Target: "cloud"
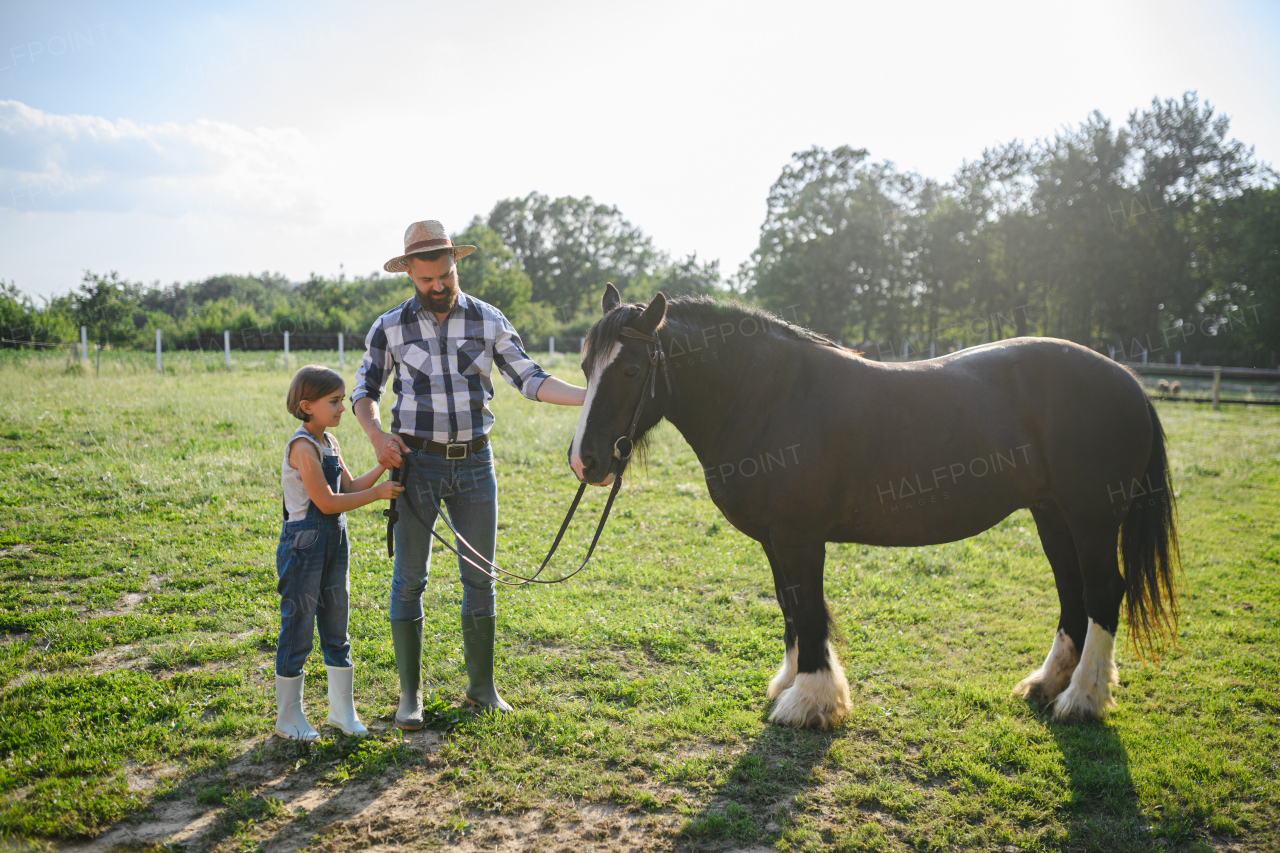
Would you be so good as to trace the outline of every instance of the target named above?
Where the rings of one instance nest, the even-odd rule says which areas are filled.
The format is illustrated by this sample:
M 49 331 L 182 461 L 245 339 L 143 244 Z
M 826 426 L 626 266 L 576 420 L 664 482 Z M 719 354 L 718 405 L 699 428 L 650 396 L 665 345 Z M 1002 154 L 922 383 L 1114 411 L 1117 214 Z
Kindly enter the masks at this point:
M 201 119 L 188 124 L 143 125 L 124 119 L 114 121 L 98 116 L 49 114 L 14 100 L 0 100 L 0 206 L 21 213 L 89 211 L 138 212 L 170 218 L 204 214 L 268 217 L 310 218 L 319 215 L 320 159 L 307 137 L 296 129 L 243 128 L 230 123 Z

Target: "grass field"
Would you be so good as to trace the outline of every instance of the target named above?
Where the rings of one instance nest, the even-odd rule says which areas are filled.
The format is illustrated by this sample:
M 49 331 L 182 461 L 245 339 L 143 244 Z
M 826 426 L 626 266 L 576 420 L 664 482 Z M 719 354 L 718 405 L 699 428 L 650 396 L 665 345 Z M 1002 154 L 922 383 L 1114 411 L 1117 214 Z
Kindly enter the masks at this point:
M 501 718 L 458 709 L 464 686 L 455 564 L 439 552 L 427 593 L 425 677 L 435 730 L 404 739 L 390 725 L 397 684 L 385 614 L 390 578 L 379 505 L 351 513 L 353 636 L 358 708 L 376 735 L 363 742 L 322 726 L 326 740 L 310 748 L 272 738 L 280 446 L 295 425 L 282 406 L 289 374 L 266 359 L 224 373 L 195 358 L 172 358 L 163 377 L 128 362 L 87 377 L 65 372 L 65 359 L 20 357 L 0 367 L 0 571 L 0 830 L 29 843 L 197 851 L 446 847 L 450 849 L 1139 850 L 1280 850 L 1280 411 L 1167 404 L 1159 410 L 1170 436 L 1185 566 L 1179 647 L 1156 666 L 1137 663 L 1121 642 L 1119 708 L 1104 724 L 1059 725 L 1008 693 L 1044 657 L 1058 617 L 1052 576 L 1026 511 L 969 541 L 917 550 L 828 545 L 827 591 L 856 707 L 846 726 L 830 734 L 769 727 L 763 690 L 781 655 L 781 622 L 763 552 L 718 516 L 691 451 L 668 425 L 658 430 L 646 470 L 633 473 L 591 567 L 567 585 L 499 591 L 499 684 L 518 712 Z M 576 486 L 563 457 L 578 411 L 530 403 L 501 385 L 494 436 L 500 492 L 499 558 L 512 565 L 536 564 Z M 317 652 L 310 664 L 306 703 L 313 724 L 325 720 L 325 674 Z M 374 460 L 352 418 L 337 431 L 357 474 Z M 592 525 L 583 519 L 564 554 L 579 553 Z M 560 356 L 551 367 L 562 377 L 581 380 L 574 363 Z

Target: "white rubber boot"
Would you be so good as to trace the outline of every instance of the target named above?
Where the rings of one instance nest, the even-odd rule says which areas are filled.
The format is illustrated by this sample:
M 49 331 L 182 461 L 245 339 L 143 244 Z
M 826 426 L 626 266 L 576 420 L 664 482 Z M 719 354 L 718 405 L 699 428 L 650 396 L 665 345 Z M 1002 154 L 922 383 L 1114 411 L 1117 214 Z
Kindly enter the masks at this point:
M 326 665 L 328 676 L 328 686 L 329 706 L 328 722 L 340 728 L 345 734 L 361 736 L 368 734 L 368 730 L 359 719 L 354 707 L 353 694 L 354 667 L 335 667 Z
M 312 728 L 306 719 L 303 711 L 302 702 L 305 673 L 296 677 L 288 678 L 276 675 L 277 718 L 275 726 L 275 734 L 285 738 L 306 741 L 314 741 L 319 739 L 319 733 Z

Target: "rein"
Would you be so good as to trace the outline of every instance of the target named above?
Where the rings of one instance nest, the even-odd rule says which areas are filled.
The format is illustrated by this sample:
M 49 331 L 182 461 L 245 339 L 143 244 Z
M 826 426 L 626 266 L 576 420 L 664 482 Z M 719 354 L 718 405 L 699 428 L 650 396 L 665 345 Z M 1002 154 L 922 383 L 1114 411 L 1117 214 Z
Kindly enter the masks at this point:
M 427 524 L 410 497 L 407 489 L 401 494 L 407 507 L 416 520 L 437 540 L 460 558 L 492 579 L 505 585 L 554 584 L 566 581 L 582 571 L 589 562 L 608 519 L 615 499 L 622 485 L 623 473 L 634 449 L 634 438 L 646 399 L 642 385 L 642 392 L 636 407 L 627 433 L 615 440 L 613 458 L 618 461 L 615 480 L 584 559 L 573 572 L 553 580 L 540 580 L 540 576 L 555 554 L 588 485 L 585 481 L 581 483 L 546 556 L 536 571 L 528 577 L 504 569 L 482 555 L 458 532 L 436 498 L 430 495 L 433 507 L 459 542 L 486 565 L 482 565 L 459 551 L 436 532 L 433 525 Z M 621 331 L 622 336 L 645 340 L 649 358 L 646 380 L 649 398 L 655 397 L 657 372 L 661 371 L 669 396 L 673 391 L 665 352 L 657 335 L 650 336 L 625 326 Z M 399 515 L 394 498 L 383 514 L 388 519 L 387 534 L 388 557 L 394 557 L 393 529 Z M 392 469 L 391 479 L 407 482 L 409 460 L 406 456 L 400 469 Z M 515 580 L 509 580 L 499 575 L 505 575 Z

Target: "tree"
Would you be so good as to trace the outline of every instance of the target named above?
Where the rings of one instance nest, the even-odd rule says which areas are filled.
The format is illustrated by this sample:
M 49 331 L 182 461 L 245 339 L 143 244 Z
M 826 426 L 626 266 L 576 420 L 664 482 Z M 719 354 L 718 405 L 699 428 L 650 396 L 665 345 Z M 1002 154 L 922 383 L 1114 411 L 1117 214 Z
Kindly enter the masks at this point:
M 138 301 L 143 289 L 142 285 L 122 280 L 114 270 L 103 276 L 85 270 L 79 289 L 71 295 L 72 317 L 77 324 L 86 326 L 89 339 L 105 344 L 121 345 L 131 343 L 136 334 L 139 316 Z
M 460 285 L 464 291 L 500 309 L 523 337 L 533 340 L 551 334 L 556 330 L 552 307 L 531 301 L 532 283 L 512 251 L 505 246 L 498 234 L 477 215 L 465 231 L 452 237 L 454 243 L 476 245 L 478 250 L 458 261 Z
M 523 198 L 506 199 L 497 203 L 488 217 L 488 225 L 512 252 L 531 281 L 531 300 L 552 305 L 564 321 L 592 306 L 607 281 L 612 281 L 625 292 L 630 284 L 650 272 L 662 258 L 643 231 L 626 220 L 616 207 L 597 203 L 590 197 L 553 199 L 535 192 Z
M 916 201 L 923 183 L 917 176 L 898 172 L 892 163 L 866 164 L 867 151 L 844 146 L 829 152 L 817 146 L 796 154 L 770 189 L 767 214 L 754 260 L 755 284 L 751 293 L 766 306 L 835 338 L 859 334 L 869 340 L 882 325 L 888 333 L 905 320 L 900 306 L 911 299 L 914 282 L 910 264 L 918 250 Z
M 1224 222 L 1226 234 L 1216 254 L 1217 262 L 1213 271 L 1214 287 L 1203 301 L 1204 312 L 1218 319 L 1211 330 L 1217 337 L 1229 334 L 1234 348 L 1249 352 L 1255 365 L 1275 367 L 1280 349 L 1280 186 L 1273 185 L 1265 189 L 1252 189 L 1215 207 L 1214 216 Z M 1199 339 L 1193 342 L 1203 347 L 1206 324 L 1199 322 L 1190 326 Z
M 458 264 L 460 286 L 467 292 L 507 313 L 518 311 L 531 300 L 532 283 L 511 250 L 504 245 L 500 236 L 477 215 L 466 230 L 452 237 L 455 244 L 468 244 L 477 246 L 477 251 L 461 259 Z
M 647 299 L 661 290 L 668 296 L 716 296 L 726 294 L 719 268 L 719 260 L 699 262 L 695 251 L 682 260 L 673 262 L 657 271 L 652 277 L 649 292 L 644 294 L 643 298 Z
M 13 282 L 0 281 L 0 339 L 0 347 L 7 348 L 21 347 L 25 343 L 55 343 L 78 338 L 72 323 L 59 303 L 47 302 L 43 309 L 28 296 L 22 294 Z
M 1139 328 L 1161 325 L 1161 304 L 1167 317 L 1183 318 L 1192 315 L 1213 283 L 1210 273 L 1213 260 L 1196 250 L 1212 250 L 1232 227 L 1226 220 L 1197 215 L 1197 210 L 1212 207 L 1257 185 L 1259 171 L 1252 150 L 1239 141 L 1227 139 L 1231 120 L 1225 116 L 1216 116 L 1211 104 L 1201 105 L 1195 92 L 1186 92 L 1181 100 L 1153 101 L 1149 109 L 1140 114 L 1135 110 L 1129 118 L 1135 152 L 1140 160 L 1141 171 L 1135 195 L 1140 199 L 1151 199 L 1148 222 L 1140 229 L 1129 229 L 1129 234 L 1137 239 L 1132 254 L 1143 273 L 1132 280 L 1127 288 L 1132 305 L 1128 325 Z

